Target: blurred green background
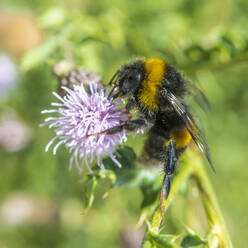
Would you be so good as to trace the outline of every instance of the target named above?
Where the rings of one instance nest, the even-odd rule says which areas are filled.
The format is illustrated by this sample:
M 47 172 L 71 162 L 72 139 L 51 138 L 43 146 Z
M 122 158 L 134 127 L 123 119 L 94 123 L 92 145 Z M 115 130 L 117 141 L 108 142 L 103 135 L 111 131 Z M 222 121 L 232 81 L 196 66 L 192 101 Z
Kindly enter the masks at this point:
M 86 215 L 82 215 L 83 201 L 82 183 L 76 169 L 68 172 L 69 153 L 62 147 L 56 156 L 44 152 L 44 147 L 53 136 L 53 131 L 38 127 L 45 117 L 40 114 L 54 99 L 51 92 L 57 89 L 58 82 L 52 72 L 52 67 L 61 61 L 68 66 L 82 66 L 98 72 L 106 83 L 118 67 L 136 57 L 160 57 L 177 67 L 187 78 L 200 86 L 208 97 L 212 107 L 208 114 L 199 113 L 205 128 L 217 174 L 208 170 L 235 248 L 247 247 L 248 214 L 247 180 L 248 100 L 248 35 L 247 31 L 248 15 L 248 2 L 244 0 L 176 0 L 172 1 L 128 0 L 62 0 L 1 0 L 0 5 L 0 175 L 0 247 L 82 247 L 86 248 L 119 247 L 137 247 L 142 237 L 142 229 L 134 230 L 139 218 L 142 195 L 138 189 L 121 187 L 110 190 L 108 197 L 102 198 L 103 193 L 108 189 L 108 183 L 104 182 L 97 189 L 94 205 Z M 140 151 L 142 145 L 142 138 L 131 136 L 128 144 Z M 181 211 L 180 204 L 174 211 Z

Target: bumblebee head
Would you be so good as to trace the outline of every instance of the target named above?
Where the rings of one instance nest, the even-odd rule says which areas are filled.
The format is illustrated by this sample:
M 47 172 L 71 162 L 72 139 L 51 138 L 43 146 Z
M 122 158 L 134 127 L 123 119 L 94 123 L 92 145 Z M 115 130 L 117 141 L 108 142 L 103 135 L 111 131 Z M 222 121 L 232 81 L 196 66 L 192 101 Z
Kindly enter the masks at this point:
M 111 97 L 115 98 L 127 95 L 131 95 L 137 90 L 141 83 L 144 78 L 144 68 L 145 67 L 141 66 L 142 61 L 138 60 L 133 63 L 128 65 L 126 65 L 122 66 L 116 73 L 111 80 L 109 84 L 112 84 L 113 86 L 109 94 L 109 97 Z

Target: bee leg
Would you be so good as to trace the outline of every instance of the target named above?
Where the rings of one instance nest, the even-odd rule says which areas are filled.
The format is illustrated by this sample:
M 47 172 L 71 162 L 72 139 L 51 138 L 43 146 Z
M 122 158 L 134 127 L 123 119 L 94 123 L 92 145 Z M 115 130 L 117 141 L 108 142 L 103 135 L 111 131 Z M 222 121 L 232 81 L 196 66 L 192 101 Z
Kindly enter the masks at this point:
M 165 207 L 164 206 L 164 199 L 165 201 L 168 197 L 170 190 L 170 179 L 168 175 L 165 175 L 163 181 L 162 185 L 160 198 L 161 202 L 161 206 Z
M 147 126 L 147 121 L 143 119 L 137 119 L 135 120 L 131 120 L 127 121 L 123 124 L 109 129 L 104 132 L 107 134 L 114 134 L 119 132 L 123 130 L 131 131 L 135 131 L 139 129 L 140 128 Z
M 170 185 L 171 185 L 169 176 L 173 174 L 175 170 L 175 166 L 177 161 L 176 152 L 174 141 L 170 138 L 166 147 L 166 151 L 164 165 L 164 169 L 165 175 L 163 180 L 162 187 L 160 195 L 160 206 L 162 218 L 162 219 L 164 223 L 164 205 L 165 201 L 168 197 L 170 192 Z
M 174 142 L 172 139 L 172 138 L 169 139 L 169 143 L 166 147 L 166 151 L 164 165 L 164 171 L 166 175 L 170 175 L 174 173 L 176 161 L 177 161 L 176 152 L 176 150 Z

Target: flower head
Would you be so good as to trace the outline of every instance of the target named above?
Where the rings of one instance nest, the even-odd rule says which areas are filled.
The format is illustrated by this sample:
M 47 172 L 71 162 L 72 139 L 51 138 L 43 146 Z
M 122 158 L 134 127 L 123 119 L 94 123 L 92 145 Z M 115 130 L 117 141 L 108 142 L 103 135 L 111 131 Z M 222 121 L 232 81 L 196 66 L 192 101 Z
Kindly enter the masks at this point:
M 54 109 L 41 111 L 44 113 L 58 113 L 58 117 L 49 117 L 45 119 L 45 123 L 55 130 L 56 136 L 46 145 L 46 152 L 55 140 L 58 141 L 53 150 L 53 154 L 56 154 L 57 149 L 62 143 L 66 146 L 72 154 L 70 161 L 70 168 L 74 160 L 74 162 L 81 173 L 84 163 L 91 172 L 88 162 L 92 163 L 95 157 L 97 159 L 97 163 L 103 169 L 102 158 L 105 155 L 110 156 L 113 161 L 117 166 L 121 167 L 120 163 L 116 160 L 114 153 L 115 149 L 121 142 L 126 140 L 126 135 L 125 131 L 110 135 L 102 132 L 108 129 L 118 125 L 127 120 L 127 116 L 124 111 L 124 109 L 117 109 L 118 101 L 113 101 L 113 99 L 108 99 L 107 94 L 107 89 L 104 90 L 101 85 L 97 84 L 93 81 L 89 81 L 86 85 L 74 85 L 73 89 L 63 87 L 67 94 L 63 97 L 54 92 L 54 94 L 60 102 L 50 104 L 56 108 Z M 97 133 L 102 133 L 98 135 L 93 135 Z
M 102 81 L 100 77 L 97 73 L 93 72 L 90 71 L 84 68 L 78 68 L 73 70 L 69 70 L 70 66 L 66 61 L 62 61 L 53 68 L 53 71 L 55 75 L 59 78 L 59 83 L 58 92 L 60 96 L 65 96 L 67 92 L 62 87 L 66 87 L 72 90 L 74 85 L 79 85 L 84 84 L 89 81 L 93 81 L 96 83 L 94 84 L 102 85 Z M 67 67 L 66 69 L 63 67 Z
M 30 141 L 32 134 L 32 132 L 30 128 L 17 116 L 15 112 L 8 108 L 7 112 L 2 115 L 0 119 L 0 147 L 9 152 L 15 152 L 25 148 Z

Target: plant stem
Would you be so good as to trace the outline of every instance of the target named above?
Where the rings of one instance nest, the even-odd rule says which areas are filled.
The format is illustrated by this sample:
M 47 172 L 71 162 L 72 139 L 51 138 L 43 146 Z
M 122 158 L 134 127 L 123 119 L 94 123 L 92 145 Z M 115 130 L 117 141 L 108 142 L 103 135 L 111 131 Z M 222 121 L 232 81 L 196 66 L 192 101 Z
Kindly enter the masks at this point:
M 173 186 L 171 190 L 170 194 L 167 200 L 166 201 L 164 211 L 166 212 L 169 206 L 182 187 L 183 185 L 192 174 L 193 172 L 193 168 L 190 163 L 186 162 L 182 167 L 178 173 L 174 178 L 173 182 Z M 149 227 L 154 233 L 159 234 L 160 228 L 162 221 L 162 217 L 160 207 L 160 203 L 158 203 L 157 206 L 154 211 L 150 223 L 148 223 Z M 142 248 L 150 247 L 146 245 L 149 241 L 147 239 L 147 231 L 144 237 Z
M 205 169 L 201 160 L 199 159 L 195 159 L 194 168 L 194 178 L 196 181 L 198 186 L 202 193 L 204 206 L 211 226 L 211 232 L 214 232 L 218 236 L 224 247 L 228 248 L 232 248 L 232 244 L 226 226 L 222 213 L 220 209 L 213 189 L 209 180 Z
M 168 198 L 165 203 L 164 212 L 166 212 L 173 200 L 175 198 L 179 191 L 188 179 L 192 174 L 194 170 L 194 169 L 190 163 L 186 162 L 182 167 L 178 173 L 174 178 L 172 185 L 171 191 Z M 160 225 L 162 221 L 161 210 L 160 212 L 160 207 L 157 207 L 154 212 L 151 223 L 152 226 L 159 224 Z M 160 221 L 158 224 L 157 213 L 158 211 L 160 214 Z
M 174 179 L 172 183 L 172 188 L 169 196 L 166 202 L 164 210 L 166 212 L 171 203 L 182 187 L 187 180 L 191 177 L 197 181 L 197 185 L 202 193 L 204 205 L 209 222 L 210 226 L 210 231 L 208 237 L 209 243 L 217 241 L 218 247 L 232 248 L 232 244 L 227 230 L 223 216 L 217 202 L 216 197 L 206 172 L 201 158 L 196 152 L 188 151 L 186 154 L 186 159 L 182 167 L 178 172 Z M 152 247 L 150 242 L 148 238 L 148 229 L 154 233 L 159 234 L 162 221 L 162 217 L 159 203 L 158 202 L 155 208 L 150 222 L 147 222 L 148 226 L 147 231 L 145 235 L 142 247 L 145 248 Z

